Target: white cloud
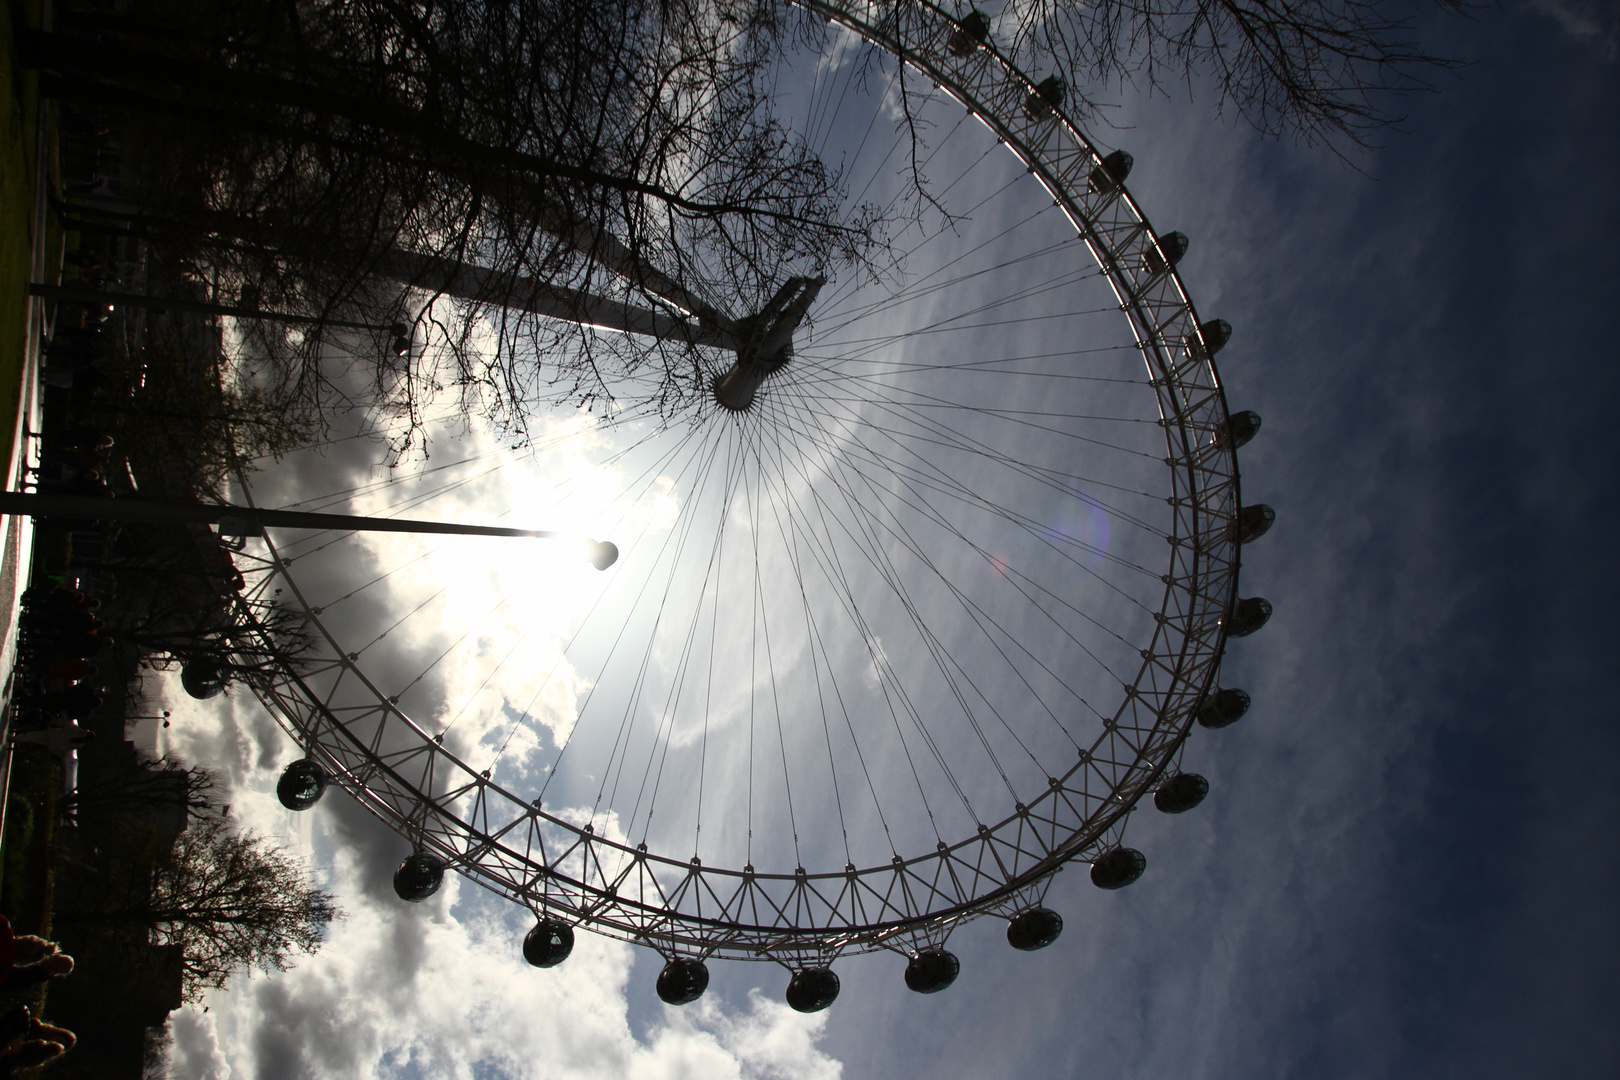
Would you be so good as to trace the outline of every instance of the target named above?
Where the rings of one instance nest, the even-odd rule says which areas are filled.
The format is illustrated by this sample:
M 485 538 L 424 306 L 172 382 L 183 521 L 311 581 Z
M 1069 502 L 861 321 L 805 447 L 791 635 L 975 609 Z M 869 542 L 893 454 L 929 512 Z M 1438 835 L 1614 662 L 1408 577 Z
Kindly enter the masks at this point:
M 208 1013 L 191 1006 L 174 1014 L 173 1080 L 323 1080 L 409 1077 L 586 1080 L 615 1078 L 735 1077 L 744 1080 L 833 1080 L 841 1067 L 816 1047 L 827 1018 L 801 1016 L 755 993 L 735 1004 L 711 995 L 687 1010 L 664 1009 L 659 1020 L 638 1038 L 629 1017 L 631 986 L 633 947 L 583 932 L 566 964 L 543 972 L 522 961 L 519 943 L 532 922 L 527 912 L 450 875 L 439 895 L 418 906 L 398 901 L 386 886 L 386 872 L 405 847 L 386 833 L 358 844 L 344 820 L 359 811 L 338 793 L 305 816 L 281 811 L 269 789 L 275 770 L 244 767 L 241 755 L 214 759 L 233 763 L 233 810 L 249 825 L 305 849 L 330 853 L 323 869 L 347 916 L 334 924 L 322 950 L 285 973 L 253 973 L 207 999 Z M 194 713 L 173 740 L 177 751 L 199 759 L 209 746 L 231 741 L 203 728 L 208 717 Z

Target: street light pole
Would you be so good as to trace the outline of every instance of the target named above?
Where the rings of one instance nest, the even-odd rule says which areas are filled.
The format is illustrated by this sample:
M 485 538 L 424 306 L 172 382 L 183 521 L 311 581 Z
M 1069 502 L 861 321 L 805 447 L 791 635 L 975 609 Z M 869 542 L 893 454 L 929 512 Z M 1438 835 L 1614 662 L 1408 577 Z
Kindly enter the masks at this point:
M 189 523 L 217 525 L 222 535 L 245 536 L 262 535 L 266 526 L 304 529 L 391 532 L 552 539 L 576 538 L 577 534 L 545 530 L 533 530 L 407 519 L 385 518 L 139 498 L 118 498 L 0 491 L 0 514 L 77 519 L 97 519 L 161 523 Z M 585 539 L 591 563 L 603 571 L 616 561 L 619 552 L 614 543 Z

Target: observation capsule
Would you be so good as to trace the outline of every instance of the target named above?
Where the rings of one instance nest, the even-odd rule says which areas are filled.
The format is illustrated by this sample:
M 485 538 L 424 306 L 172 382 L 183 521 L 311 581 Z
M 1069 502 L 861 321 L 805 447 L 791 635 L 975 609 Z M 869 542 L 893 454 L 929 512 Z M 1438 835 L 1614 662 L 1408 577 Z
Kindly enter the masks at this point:
M 1110 192 L 1125 182 L 1135 163 L 1132 155 L 1123 150 L 1116 150 L 1101 158 L 1099 165 L 1093 168 L 1089 178 L 1089 189 L 1094 192 Z
M 1144 258 L 1144 269 L 1150 274 L 1156 276 L 1163 274 L 1174 268 L 1185 255 L 1190 245 L 1187 235 L 1175 231 L 1158 238 L 1154 244 L 1150 246 Z
M 1273 508 L 1265 504 L 1255 504 L 1241 508 L 1233 524 L 1233 532 L 1238 543 L 1247 544 L 1267 533 L 1276 520 L 1276 514 Z
M 948 41 L 947 50 L 952 56 L 963 57 L 971 54 L 988 41 L 990 26 L 989 16 L 975 8 L 957 22 L 957 28 Z
M 785 993 L 786 1002 L 797 1012 L 811 1013 L 823 1010 L 832 1004 L 839 994 L 841 984 L 838 976 L 828 967 L 813 967 L 799 970 L 792 976 Z
M 1043 907 L 1034 907 L 1021 912 L 1010 920 L 1007 931 L 1007 940 L 1012 947 L 1021 951 L 1035 951 L 1046 947 L 1056 941 L 1063 929 L 1063 920 L 1057 912 Z
M 1262 628 L 1272 615 L 1272 606 L 1265 598 L 1251 597 L 1236 600 L 1230 614 L 1223 622 L 1229 637 L 1245 637 Z
M 694 958 L 678 958 L 668 962 L 657 976 L 656 991 L 660 999 L 669 1005 L 682 1006 L 695 1001 L 704 993 L 709 981 L 709 974 L 703 962 Z
M 568 958 L 574 946 L 574 931 L 571 925 L 557 918 L 543 917 L 526 935 L 522 948 L 524 959 L 531 965 L 538 968 L 548 968 L 556 966 Z
M 1197 713 L 1197 720 L 1200 725 L 1210 729 L 1219 729 L 1230 725 L 1242 717 L 1250 709 L 1251 699 L 1246 692 L 1237 688 L 1227 688 L 1220 690 L 1206 698 Z
M 1163 813 L 1173 814 L 1183 813 L 1199 805 L 1208 794 L 1209 786 L 1207 779 L 1196 773 L 1178 773 L 1163 783 L 1154 793 L 1154 806 Z
M 184 662 L 181 671 L 181 680 L 184 691 L 193 698 L 203 700 L 210 699 L 219 695 L 225 688 L 227 680 L 225 670 L 219 662 L 210 658 L 197 658 Z
M 1025 115 L 1033 122 L 1048 119 L 1053 116 L 1054 110 L 1062 104 L 1066 96 L 1066 83 L 1058 76 L 1052 75 L 1041 81 L 1025 101 L 1024 106 Z
M 909 989 L 922 994 L 936 993 L 950 986 L 960 973 L 960 961 L 955 955 L 942 949 L 930 949 L 913 955 L 908 962 L 904 975 L 906 985 Z
M 1247 444 L 1259 432 L 1261 425 L 1261 416 L 1252 409 L 1230 415 L 1217 439 L 1217 444 L 1230 446 L 1234 450 Z
M 285 767 L 278 781 L 276 789 L 278 799 L 284 807 L 296 811 L 306 810 L 314 805 L 323 795 L 328 783 L 328 776 L 325 769 L 317 762 L 308 758 L 301 758 L 292 762 Z
M 1220 352 L 1229 341 L 1232 333 L 1232 325 L 1223 319 L 1214 319 L 1201 324 L 1195 333 L 1188 335 L 1186 342 L 1186 347 L 1190 355 L 1202 359 L 1211 357 Z
M 441 886 L 445 869 L 445 863 L 437 856 L 426 852 L 417 852 L 404 859 L 395 870 L 393 881 L 394 890 L 401 899 L 414 903 L 423 901 L 436 893 Z
M 1146 859 L 1142 853 L 1134 849 L 1119 847 L 1106 852 L 1093 862 L 1090 877 L 1094 885 L 1105 890 L 1115 890 L 1123 888 L 1137 881 L 1145 871 Z

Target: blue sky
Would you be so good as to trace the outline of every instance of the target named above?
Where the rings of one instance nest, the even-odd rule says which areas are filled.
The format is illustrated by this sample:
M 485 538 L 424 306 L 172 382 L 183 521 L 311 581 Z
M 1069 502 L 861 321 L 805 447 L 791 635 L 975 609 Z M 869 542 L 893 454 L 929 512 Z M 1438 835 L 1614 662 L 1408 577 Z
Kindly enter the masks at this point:
M 1154 860 L 1143 882 L 1115 896 L 1062 880 L 1053 892 L 1100 922 L 1037 958 L 1009 957 L 990 933 L 962 954 L 971 976 L 936 1006 L 861 983 L 833 1019 L 823 1045 L 855 1075 L 891 1075 L 902 1067 L 937 1076 L 1613 1076 L 1617 1067 L 1617 857 L 1612 838 L 1616 707 L 1605 687 L 1613 653 L 1615 459 L 1605 449 L 1615 367 L 1617 72 L 1601 40 L 1575 40 L 1547 15 L 1515 6 L 1425 28 L 1475 64 L 1409 105 L 1408 119 L 1350 171 L 1320 152 L 1268 143 L 1186 106 L 1157 101 L 1122 108 L 1120 143 L 1137 155 L 1132 185 L 1160 228 L 1179 227 L 1194 239 L 1184 270 L 1205 316 L 1225 316 L 1238 328 L 1221 362 L 1234 406 L 1258 409 L 1267 427 L 1245 454 L 1245 497 L 1275 504 L 1280 523 L 1247 556 L 1244 591 L 1268 595 L 1278 612 L 1265 632 L 1232 646 L 1228 671 L 1257 697 L 1250 719 L 1189 748 L 1188 764 L 1210 776 L 1215 792 L 1197 814 L 1131 834 Z
M 812 1021 L 784 1014 L 776 968 L 719 964 L 702 1012 L 677 1016 L 652 997 L 657 958 L 592 941 L 570 990 L 538 989 L 492 950 L 524 920 L 465 889 L 407 918 L 369 894 L 347 896 L 346 956 L 324 954 L 279 980 L 259 977 L 177 1022 L 184 1049 L 176 1076 L 449 1075 L 476 1059 L 483 1075 L 693 1075 L 983 1078 L 1613 1076 L 1620 1066 L 1617 887 L 1616 707 L 1604 679 L 1617 643 L 1612 542 L 1618 469 L 1608 441 L 1620 337 L 1614 330 L 1620 89 L 1608 8 L 1511 6 L 1425 22 L 1427 40 L 1474 63 L 1408 103 L 1406 120 L 1348 166 L 1321 150 L 1277 144 L 1211 118 L 1208 102 L 1124 98 L 1102 140 L 1136 155 L 1130 185 L 1157 227 L 1193 238 L 1182 268 L 1204 318 L 1226 317 L 1237 329 L 1220 362 L 1233 407 L 1259 410 L 1266 428 L 1243 454 L 1245 499 L 1275 505 L 1279 524 L 1246 555 L 1243 592 L 1271 598 L 1278 613 L 1260 635 L 1231 644 L 1224 682 L 1249 688 L 1257 704 L 1240 725 L 1194 738 L 1185 765 L 1210 777 L 1211 798 L 1182 818 L 1138 814 L 1129 838 L 1151 858 L 1147 877 L 1122 893 L 1099 893 L 1075 870 L 1060 875 L 1048 901 L 1068 919 L 1063 939 L 1039 955 L 1014 954 L 988 921 L 953 936 L 965 973 L 947 993 L 925 998 L 905 992 L 895 956 L 843 960 L 844 996 Z M 557 1060 L 516 1015 L 509 1026 L 420 1000 L 441 990 L 475 997 L 484 1009 L 585 1009 L 601 1041 Z M 408 952 L 416 989 L 317 1038 L 312 1013 L 361 991 L 351 960 Z M 323 803 L 333 880 L 374 882 L 394 851 L 378 828 Z M 233 760 L 262 786 L 285 747 L 261 718 L 178 744 L 201 760 Z M 432 1037 L 412 1045 L 390 1009 Z M 411 952 L 435 944 L 444 968 Z M 401 1067 L 400 1039 L 421 1055 Z M 472 987 L 468 968 L 501 991 Z

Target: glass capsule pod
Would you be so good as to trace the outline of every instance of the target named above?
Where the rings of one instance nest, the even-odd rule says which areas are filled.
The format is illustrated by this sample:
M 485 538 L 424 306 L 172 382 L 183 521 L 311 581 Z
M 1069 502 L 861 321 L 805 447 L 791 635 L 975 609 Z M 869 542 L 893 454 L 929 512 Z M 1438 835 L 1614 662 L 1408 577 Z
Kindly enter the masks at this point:
M 1132 884 L 1142 876 L 1146 866 L 1146 856 L 1134 849 L 1119 847 L 1107 851 L 1093 862 L 1090 874 L 1091 880 L 1096 887 L 1107 890 L 1117 890 Z
M 278 799 L 284 807 L 296 811 L 306 810 L 320 800 L 328 784 L 328 775 L 323 766 L 310 758 L 302 758 L 287 764 L 278 780 L 276 790 Z

